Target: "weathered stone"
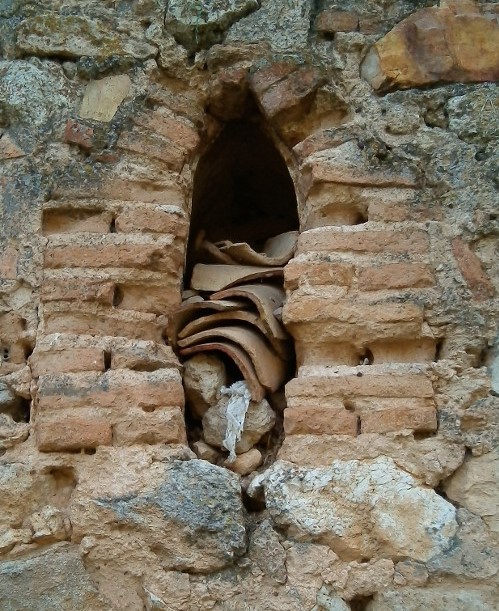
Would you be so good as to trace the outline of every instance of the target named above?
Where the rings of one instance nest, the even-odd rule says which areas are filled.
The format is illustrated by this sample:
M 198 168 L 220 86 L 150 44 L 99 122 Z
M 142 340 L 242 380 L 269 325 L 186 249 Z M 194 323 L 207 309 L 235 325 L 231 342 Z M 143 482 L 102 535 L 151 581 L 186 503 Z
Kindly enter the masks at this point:
M 83 99 L 79 111 L 79 117 L 108 122 L 113 118 L 117 111 L 119 106 L 130 91 L 131 85 L 131 79 L 126 75 L 119 75 L 102 78 L 104 79 L 92 81 L 87 85 Z
M 247 15 L 251 12 L 259 8 L 259 2 L 255 0 L 221 0 L 213 4 L 187 4 L 181 0 L 172 0 L 168 4 L 165 20 L 165 27 L 171 35 L 190 52 L 209 47 L 223 39 L 225 31 L 236 21 Z
M 211 446 L 200 440 L 192 444 L 193 449 L 197 457 L 202 460 L 215 464 L 220 457 L 220 452 L 215 448 Z
M 475 299 L 481 301 L 492 298 L 495 292 L 491 283 L 484 271 L 480 260 L 464 241 L 460 238 L 455 238 L 452 243 L 452 249 L 460 270 L 470 289 Z
M 358 15 L 353 12 L 336 10 L 327 10 L 320 13 L 315 23 L 315 26 L 318 31 L 322 33 L 329 33 L 354 31 L 358 28 L 359 22 Z
M 372 461 L 333 461 L 331 468 L 317 469 L 297 468 L 282 462 L 275 463 L 272 468 L 253 480 L 250 490 L 263 484 L 267 508 L 276 524 L 287 530 L 289 535 L 302 540 L 313 540 L 326 544 L 345 559 L 372 558 L 379 552 L 410 557 L 416 560 L 426 561 L 450 546 L 457 527 L 454 507 L 430 490 L 418 484 L 417 480 L 397 467 L 390 458 L 381 457 Z
M 7 528 L 7 529 L 0 531 L 0 554 L 6 553 L 12 550 L 15 545 L 24 543 L 25 544 L 31 543 L 32 533 L 30 529 L 15 529 Z
M 243 430 L 240 441 L 236 442 L 236 453 L 241 454 L 247 452 L 259 441 L 264 434 L 271 430 L 275 422 L 275 414 L 267 401 L 264 399 L 259 402 L 251 401 L 247 412 L 245 418 Z M 223 441 L 226 435 L 227 422 L 226 411 L 229 399 L 224 396 L 219 401 L 216 406 L 209 409 L 203 417 L 203 434 L 206 442 L 217 447 L 223 448 Z
M 18 423 L 14 421 L 10 414 L 0 413 L 0 449 L 3 449 L 11 447 L 26 440 L 29 434 L 29 424 L 25 423 Z
M 451 5 L 423 9 L 414 13 L 401 22 L 389 33 L 375 44 L 366 57 L 362 65 L 362 74 L 375 89 L 402 88 L 422 86 L 443 81 L 495 81 L 498 77 L 497 49 L 499 44 L 499 26 L 491 14 L 478 12 L 474 2 L 460 2 L 458 10 L 454 12 Z M 480 56 L 476 54 L 476 48 L 480 48 Z
M 229 469 L 242 476 L 250 474 L 258 468 L 263 461 L 262 453 L 256 448 L 249 449 L 249 451 L 239 455 L 234 462 L 226 464 Z
M 57 608 L 78 611 L 104 611 L 110 607 L 99 595 L 96 588 L 84 568 L 77 546 L 63 543 L 32 556 L 0 563 L 0 606 L 7 611 L 49 611 Z
M 32 539 L 37 542 L 49 543 L 69 539 L 71 532 L 71 528 L 69 520 L 65 514 L 55 507 L 48 505 L 41 508 L 39 512 L 32 513 L 27 522 L 32 531 Z
M 244 511 L 240 495 L 239 478 L 227 470 L 200 460 L 190 460 L 186 462 L 176 461 L 167 466 L 155 488 L 138 492 L 131 491 L 123 496 L 86 498 L 80 493 L 78 514 L 72 518 L 73 528 L 97 535 L 112 532 L 115 524 L 138 534 L 142 540 L 153 547 L 164 568 L 199 573 L 212 572 L 230 564 L 246 550 L 246 541 L 244 523 Z M 158 532 L 168 533 L 168 536 L 158 538 Z
M 386 590 L 375 595 L 373 601 L 369 603 L 367 609 L 371 611 L 417 611 L 424 611 L 430 609 L 450 608 L 454 611 L 482 611 L 495 608 L 497 599 L 492 588 L 486 586 L 479 589 L 468 586 L 462 587 L 450 585 L 434 585 L 424 588 L 406 587 Z
M 156 48 L 149 44 L 136 39 L 121 36 L 117 31 L 110 28 L 110 24 L 81 15 L 67 15 L 52 13 L 29 18 L 23 21 L 17 30 L 17 48 L 25 54 L 53 57 L 78 58 L 84 56 L 89 57 L 104 58 L 112 56 L 130 56 L 136 59 L 146 59 L 156 54 Z
M 251 534 L 249 546 L 249 557 L 256 563 L 266 576 L 270 577 L 279 583 L 285 583 L 287 578 L 286 563 L 286 553 L 280 542 L 278 535 L 272 527 L 270 519 L 264 519 L 255 529 Z
M 215 406 L 220 396 L 220 389 L 227 384 L 227 376 L 224 363 L 218 357 L 208 354 L 195 355 L 184 363 L 183 383 L 186 395 L 186 399 L 190 408 L 197 417 L 201 418 L 209 408 Z
M 498 468 L 499 456 L 497 450 L 480 456 L 467 459 L 463 464 L 445 483 L 445 490 L 448 497 L 481 517 L 491 530 L 499 533 L 499 515 Z

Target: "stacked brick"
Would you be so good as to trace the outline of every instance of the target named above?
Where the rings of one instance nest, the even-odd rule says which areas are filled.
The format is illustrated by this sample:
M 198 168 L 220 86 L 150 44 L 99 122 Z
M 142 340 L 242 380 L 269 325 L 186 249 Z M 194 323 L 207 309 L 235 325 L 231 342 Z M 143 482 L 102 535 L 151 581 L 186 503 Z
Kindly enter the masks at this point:
M 329 149 L 313 140 L 295 146 L 295 152 L 302 157 L 302 175 L 308 194 L 302 214 L 302 225 L 308 229 L 300 235 L 296 256 L 285 269 L 285 287 L 288 295 L 282 318 L 296 342 L 298 376 L 286 385 L 287 408 L 284 413 L 285 440 L 282 455 L 299 462 L 309 460 L 314 448 L 320 453 L 319 435 L 325 441 L 335 436 L 384 435 L 398 433 L 420 436 L 432 435 L 437 430 L 437 418 L 428 364 L 435 358 L 436 341 L 424 319 L 424 300 L 431 298 L 434 277 L 428 260 L 429 242 L 425 222 L 431 215 L 413 206 L 417 193 L 416 182 L 409 172 L 392 173 L 370 172 L 348 161 L 354 157 L 351 141 Z
M 72 185 L 54 189 L 53 198 L 44 205 L 42 227 L 46 241 L 41 299 L 42 305 L 39 341 L 30 361 L 36 384 L 34 419 L 37 444 L 41 451 L 69 451 L 90 450 L 100 445 L 129 445 L 135 443 L 185 443 L 184 400 L 179 364 L 164 339 L 168 317 L 180 302 L 184 254 L 188 227 L 185 189 L 178 174 L 198 143 L 197 131 L 188 119 L 174 114 L 171 109 L 157 101 L 156 107 L 136 117 L 133 129 L 119 138 L 117 145 L 119 157 L 112 173 L 85 187 Z M 158 161 L 162 169 L 153 172 Z M 139 168 L 148 168 L 146 176 Z

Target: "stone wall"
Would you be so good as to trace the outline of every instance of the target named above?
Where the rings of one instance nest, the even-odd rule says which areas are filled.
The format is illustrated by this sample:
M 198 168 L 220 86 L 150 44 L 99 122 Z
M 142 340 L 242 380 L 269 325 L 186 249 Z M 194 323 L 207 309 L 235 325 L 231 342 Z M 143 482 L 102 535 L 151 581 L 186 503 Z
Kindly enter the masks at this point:
M 0 608 L 11 610 L 336 610 L 497 609 L 497 413 L 499 393 L 497 151 L 498 4 L 466 1 L 290 0 L 108 0 L 0 0 L 0 428 Z M 227 123 L 237 118 L 249 103 L 287 165 L 297 193 L 300 234 L 295 255 L 283 270 L 287 299 L 281 316 L 296 350 L 296 374 L 286 385 L 281 439 L 271 454 L 278 457 L 243 479 L 223 466 L 200 460 L 187 443 L 181 365 L 166 337 L 167 322 L 181 303 L 194 178 L 198 162 Z

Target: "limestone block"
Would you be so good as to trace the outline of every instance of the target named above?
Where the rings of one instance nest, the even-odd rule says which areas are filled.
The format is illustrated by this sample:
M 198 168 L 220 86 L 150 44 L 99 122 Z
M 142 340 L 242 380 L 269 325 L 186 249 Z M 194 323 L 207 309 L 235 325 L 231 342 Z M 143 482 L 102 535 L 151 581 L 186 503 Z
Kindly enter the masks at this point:
M 220 389 L 227 384 L 227 376 L 224 363 L 218 357 L 208 354 L 198 354 L 184 362 L 184 367 L 183 382 L 186 394 L 186 398 L 190 407 L 195 415 L 201 418 L 209 408 L 215 406 L 220 396 Z
M 67 417 L 62 421 L 57 417 L 38 416 L 35 425 L 35 436 L 38 449 L 45 452 L 78 450 L 84 448 L 95 448 L 100 445 L 108 445 L 112 443 L 112 425 L 103 418 L 89 416 L 85 417 Z
M 328 545 L 345 559 L 372 558 L 381 553 L 426 561 L 451 546 L 457 527 L 455 508 L 432 490 L 420 485 L 416 479 L 401 469 L 390 458 L 380 457 L 374 460 L 333 461 L 329 468 L 315 469 L 297 468 L 288 463 L 278 462 L 263 474 L 256 477 L 250 485 L 249 494 L 260 486 L 264 488 L 267 509 L 277 525 L 287 529 L 288 534 L 300 540 L 316 541 Z
M 499 533 L 499 454 L 496 450 L 480 456 L 472 457 L 465 461 L 461 467 L 445 482 L 445 491 L 449 498 L 455 501 L 472 512 L 482 517 L 484 521 L 494 532 Z
M 46 505 L 40 509 L 40 511 L 34 513 L 28 518 L 27 523 L 32 531 L 32 537 L 34 541 L 47 543 L 64 540 L 69 538 L 71 533 L 71 526 L 68 517 L 60 510 L 50 505 Z
M 275 414 L 267 401 L 264 399 L 259 402 L 251 401 L 245 418 L 243 430 L 240 441 L 236 443 L 236 453 L 241 454 L 249 451 L 261 438 L 266 433 L 271 430 L 275 423 Z M 217 447 L 223 448 L 223 441 L 226 435 L 227 422 L 226 411 L 229 399 L 226 397 L 222 397 L 215 407 L 210 408 L 203 417 L 203 434 L 206 442 Z
M 498 66 L 499 28 L 495 16 L 487 12 L 486 4 L 481 12 L 473 1 L 459 3 L 459 9 L 454 11 L 452 6 L 443 5 L 417 11 L 402 21 L 371 48 L 361 67 L 361 74 L 376 89 L 387 89 L 417 87 L 444 81 L 451 82 L 494 81 L 499 77 Z
M 109 603 L 100 598 L 95 587 L 85 569 L 76 545 L 62 543 L 44 550 L 35 555 L 0 563 L 0 607 L 7 610 L 24 611 L 51 611 L 55 609 L 70 609 L 74 611 L 108 611 Z
M 249 449 L 249 451 L 239 455 L 234 462 L 227 464 L 227 467 L 232 471 L 242 476 L 250 474 L 258 468 L 263 461 L 262 453 L 256 448 Z
M 116 75 L 93 81 L 88 84 L 79 111 L 79 116 L 83 118 L 87 118 L 105 122 L 109 122 L 113 118 L 117 111 L 120 104 L 130 92 L 131 84 L 130 78 L 126 75 Z
M 239 477 L 226 469 L 212 465 L 202 460 L 194 460 L 153 463 L 156 467 L 147 466 L 145 475 L 143 458 L 138 455 L 131 465 L 118 468 L 124 471 L 126 481 L 114 483 L 116 479 L 116 470 L 110 467 L 101 473 L 98 492 L 91 477 L 75 492 L 71 520 L 76 533 L 84 533 L 88 536 L 118 536 L 125 530 L 133 534 L 139 547 L 151 546 L 159 560 L 163 569 L 200 573 L 210 573 L 233 563 L 246 549 L 246 536 L 244 522 L 244 510 L 241 499 Z M 138 471 L 135 481 L 129 466 Z

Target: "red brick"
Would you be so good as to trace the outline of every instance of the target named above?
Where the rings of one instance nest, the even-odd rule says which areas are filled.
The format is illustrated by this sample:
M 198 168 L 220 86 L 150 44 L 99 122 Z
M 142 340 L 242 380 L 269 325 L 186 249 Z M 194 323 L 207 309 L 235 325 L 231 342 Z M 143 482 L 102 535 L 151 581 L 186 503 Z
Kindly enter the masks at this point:
M 284 267 L 284 281 L 286 290 L 293 290 L 302 285 L 320 286 L 321 285 L 331 285 L 350 286 L 353 276 L 353 265 L 323 261 L 300 261 L 292 260 Z
M 120 301 L 115 304 L 118 308 L 126 310 L 133 310 L 143 312 L 149 312 L 161 315 L 168 315 L 178 308 L 181 302 L 180 277 L 177 282 L 169 285 L 155 286 L 144 284 L 128 284 L 118 285 L 117 289 Z
M 13 247 L 7 247 L 0 255 L 0 278 L 10 280 L 16 279 L 17 275 L 18 251 Z
M 164 244 L 153 245 L 147 244 L 97 244 L 93 245 L 71 245 L 49 246 L 45 252 L 45 266 L 49 268 L 92 268 L 119 267 L 124 268 L 147 269 L 154 271 L 171 271 L 179 268 L 183 261 L 183 256 L 175 245 L 168 246 Z
M 118 370 L 109 371 L 102 375 L 97 373 L 69 374 L 53 374 L 40 377 L 38 385 L 38 407 L 40 411 L 47 410 L 73 409 L 86 407 L 107 408 L 113 409 L 118 413 L 127 408 L 139 408 L 152 411 L 157 408 L 170 407 L 183 407 L 184 401 L 184 395 L 180 375 L 177 370 L 141 372 Z
M 112 426 L 104 420 L 97 418 L 93 419 L 71 418 L 66 418 L 62 421 L 55 418 L 38 417 L 35 426 L 35 438 L 39 450 L 44 452 L 59 451 L 71 451 L 86 448 L 95 448 L 101 445 L 110 445 L 112 441 Z
M 305 434 L 327 435 L 332 434 L 356 436 L 357 432 L 357 417 L 352 413 L 342 408 L 333 408 L 317 406 L 315 407 L 311 406 L 309 407 L 293 409 L 288 407 L 284 412 L 284 431 L 286 435 Z
M 128 208 L 116 216 L 116 231 L 126 233 L 141 232 L 171 234 L 183 239 L 187 238 L 188 226 L 187 219 L 176 214 L 164 211 L 160 207 L 150 208 L 141 208 Z
M 349 11 L 333 10 L 325 10 L 319 14 L 315 24 L 316 29 L 320 32 L 326 33 L 345 32 L 349 32 L 357 30 L 359 23 L 359 17 L 354 13 Z
M 35 350 L 29 359 L 32 375 L 35 377 L 51 373 L 82 372 L 83 371 L 104 371 L 104 350 L 97 348 L 72 348 L 54 351 L 45 351 Z
M 477 256 L 461 238 L 455 238 L 452 242 L 452 250 L 460 271 L 468 286 L 474 298 L 478 301 L 482 301 L 493 298 L 495 292 L 493 286 L 484 271 L 480 260 Z
M 149 412 L 136 409 L 126 414 L 121 416 L 119 421 L 114 425 L 114 438 L 115 444 L 122 445 L 129 445 L 137 443 L 148 444 L 170 443 L 171 444 L 187 444 L 184 416 L 182 410 L 178 407 L 171 407 L 169 408 L 159 408 Z
M 101 282 L 88 281 L 83 279 L 76 280 L 66 279 L 48 279 L 43 282 L 41 292 L 41 298 L 42 302 L 58 301 L 73 301 L 94 302 L 112 306 L 115 289 L 114 283 L 105 281 Z
M 358 288 L 366 291 L 390 289 L 412 287 L 416 288 L 433 286 L 435 283 L 432 271 L 427 265 L 415 263 L 396 263 L 390 264 L 363 268 L 358 271 L 357 282 Z
M 73 119 L 68 119 L 66 125 L 64 135 L 64 142 L 74 144 L 85 150 L 90 150 L 94 144 L 94 138 L 93 136 L 94 132 L 93 128 Z
M 174 144 L 153 134 L 144 134 L 135 130 L 131 132 L 124 132 L 120 137 L 117 143 L 117 148 L 139 154 L 153 159 L 157 159 L 163 162 L 172 169 L 178 172 L 183 168 L 185 157 L 185 153 Z
M 407 254 L 415 253 L 419 254 L 428 252 L 429 244 L 427 233 L 420 231 L 399 231 L 375 230 L 343 231 L 325 229 L 321 230 L 313 230 L 302 233 L 299 238 L 297 254 L 308 252 L 340 252 L 349 251 L 359 253 L 368 253 Z
M 417 408 L 405 408 L 402 406 L 399 408 L 368 412 L 361 415 L 361 433 L 382 433 L 406 430 L 411 430 L 415 432 L 433 432 L 437 430 L 437 417 L 435 408 L 429 404 L 428 406 Z
M 85 232 L 100 233 L 109 233 L 112 219 L 112 213 L 108 211 L 99 211 L 77 210 L 46 209 L 43 213 L 42 230 L 44 235 L 63 233 Z
M 200 138 L 196 130 L 185 122 L 171 117 L 157 110 L 146 114 L 141 114 L 134 119 L 135 123 L 150 130 L 155 133 L 164 137 L 186 151 L 191 152 L 197 148 L 200 142 Z

